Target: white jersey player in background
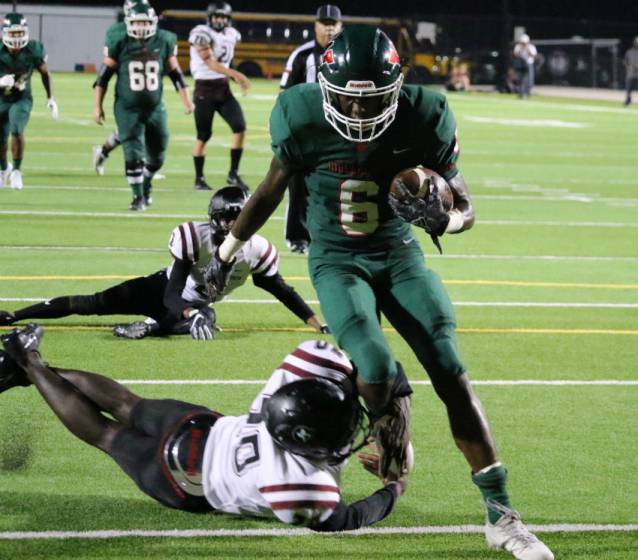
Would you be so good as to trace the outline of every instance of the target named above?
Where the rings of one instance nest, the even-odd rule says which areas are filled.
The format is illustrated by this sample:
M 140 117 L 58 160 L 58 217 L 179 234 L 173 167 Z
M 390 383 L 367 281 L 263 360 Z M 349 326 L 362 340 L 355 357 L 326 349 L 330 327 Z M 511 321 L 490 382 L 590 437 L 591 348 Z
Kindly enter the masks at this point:
M 241 39 L 241 34 L 231 25 L 232 7 L 226 2 L 216 2 L 208 6 L 206 24 L 197 25 L 189 34 L 190 52 L 190 70 L 195 82 L 194 94 L 195 122 L 197 135 L 193 150 L 193 156 L 195 171 L 195 190 L 211 190 L 210 186 L 206 183 L 204 172 L 206 144 L 212 135 L 212 127 L 214 115 L 217 111 L 230 127 L 232 131 L 230 147 L 230 169 L 225 183 L 249 190 L 238 173 L 239 166 L 243 151 L 246 125 L 242 109 L 229 87 L 229 79 L 236 80 L 245 96 L 250 85 L 248 80 L 244 74 L 229 67 L 234 55 L 235 46 Z
M 285 283 L 278 270 L 279 257 L 276 248 L 262 236 L 255 235 L 240 252 L 230 274 L 229 284 L 223 293 L 212 295 L 207 291 L 203 271 L 217 248 L 224 239 L 246 200 L 246 194 L 238 187 L 226 187 L 216 192 L 209 203 L 209 222 L 185 222 L 174 228 L 168 246 L 174 262 L 168 267 L 146 276 L 131 279 L 92 295 L 62 296 L 11 312 L 0 310 L 0 325 L 10 325 L 18 321 L 42 318 L 59 318 L 74 314 L 83 315 L 143 315 L 149 317 L 145 321 L 116 325 L 113 332 L 117 336 L 134 339 L 172 334 L 189 334 L 196 339 L 213 339 L 216 327 L 216 313 L 208 305 L 218 301 L 245 283 L 250 275 L 254 285 L 269 292 L 305 323 L 318 332 L 327 332 L 327 328 L 292 287 Z
M 166 506 L 193 512 L 216 511 L 255 517 L 270 518 L 320 531 L 338 531 L 358 529 L 382 519 L 390 513 L 396 500 L 406 490 L 403 478 L 385 483 L 384 487 L 364 499 L 349 505 L 341 502 L 340 475 L 347 458 L 367 441 L 366 416 L 353 389 L 355 385 L 352 364 L 340 351 L 324 341 L 307 341 L 298 346 L 274 372 L 246 415 L 226 416 L 202 406 L 170 399 L 160 400 L 142 399 L 112 379 L 97 374 L 51 367 L 42 361 L 38 348 L 43 332 L 36 324 L 1 336 L 5 351 L 0 353 L 0 391 L 33 384 L 53 411 L 73 434 L 110 455 L 143 492 Z M 378 456 L 365 453 L 364 466 L 371 471 L 378 470 Z

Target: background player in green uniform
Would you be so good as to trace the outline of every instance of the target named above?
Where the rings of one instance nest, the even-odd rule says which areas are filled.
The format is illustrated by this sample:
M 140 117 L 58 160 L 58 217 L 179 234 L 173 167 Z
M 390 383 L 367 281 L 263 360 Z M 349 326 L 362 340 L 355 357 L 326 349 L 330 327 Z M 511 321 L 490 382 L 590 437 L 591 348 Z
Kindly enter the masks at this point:
M 25 144 L 24 131 L 29 119 L 33 103 L 31 91 L 31 78 L 34 68 L 40 72 L 47 97 L 47 105 L 54 119 L 58 119 L 58 106 L 53 96 L 51 79 L 46 63 L 46 55 L 44 47 L 41 42 L 29 39 L 27 22 L 23 15 L 16 13 L 10 13 L 5 16 L 2 26 L 2 43 L 0 53 L 0 188 L 10 184 L 13 189 L 23 189 L 23 182 L 21 168 Z M 11 145 L 13 165 L 7 163 L 7 150 L 9 134 L 12 139 Z
M 175 33 L 157 29 L 157 17 L 153 8 L 143 1 L 138 1 L 131 8 L 125 19 L 125 34 L 120 28 L 107 35 L 104 62 L 95 84 L 95 97 L 94 120 L 101 125 L 104 119 L 103 102 L 109 79 L 117 72 L 114 111 L 120 139 L 123 144 L 126 175 L 133 192 L 133 199 L 130 210 L 144 210 L 151 202 L 151 179 L 163 164 L 168 141 L 168 132 L 165 107 L 162 98 L 163 86 L 162 82 L 163 74 L 167 73 L 179 94 L 187 113 L 192 112 L 193 106 L 176 55 L 177 50 Z
M 472 480 L 479 487 L 487 507 L 486 537 L 490 546 L 507 550 L 520 560 L 553 560 L 553 553 L 527 529 L 511 506 L 506 488 L 506 471 L 498 457 L 487 420 L 458 355 L 452 304 L 438 276 L 424 265 L 423 254 L 408 224 L 391 209 L 388 195 L 391 178 L 402 169 L 421 165 L 434 169 L 447 180 L 454 194 L 454 209 L 446 214 L 436 193 L 425 208 L 415 205 L 397 206 L 398 211 L 436 236 L 464 231 L 474 224 L 474 211 L 467 187 L 455 164 L 459 153 L 454 119 L 443 96 L 416 86 L 403 86 L 398 54 L 393 44 L 382 31 L 366 26 L 349 25 L 325 50 L 318 84 L 302 84 L 280 94 L 271 116 L 270 127 L 274 157 L 267 175 L 244 208 L 207 272 L 213 291 L 223 286 L 231 269 L 234 252 L 268 219 L 283 197 L 288 179 L 296 172 L 304 174 L 309 193 L 308 226 L 311 237 L 309 260 L 310 274 L 329 327 L 358 368 L 358 387 L 377 423 L 377 439 L 384 453 L 381 464 L 383 476 L 396 476 L 405 463 L 408 441 L 409 405 L 404 398 L 392 398 L 397 369 L 376 314 L 378 308 L 410 346 L 432 380 L 433 387 L 446 406 L 453 436 L 472 470 Z

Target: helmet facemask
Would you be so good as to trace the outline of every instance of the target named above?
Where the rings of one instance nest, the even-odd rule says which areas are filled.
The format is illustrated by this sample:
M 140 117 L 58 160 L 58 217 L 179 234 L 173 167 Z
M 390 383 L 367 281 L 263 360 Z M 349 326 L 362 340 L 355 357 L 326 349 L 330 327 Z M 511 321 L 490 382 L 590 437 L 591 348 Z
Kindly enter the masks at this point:
M 383 87 L 377 88 L 373 81 L 348 81 L 344 88 L 331 83 L 320 72 L 319 82 L 322 93 L 324 114 L 326 119 L 341 136 L 348 140 L 356 142 L 368 142 L 377 138 L 389 127 L 396 117 L 399 95 L 404 76 L 400 74 L 395 82 Z M 343 113 L 338 96 L 343 96 L 373 99 L 378 98 L 380 102 L 380 109 L 377 115 L 367 118 L 354 118 Z
M 28 44 L 29 40 L 28 26 L 26 25 L 26 21 L 23 17 L 19 23 L 12 19 L 6 18 L 2 28 L 2 41 L 5 46 L 10 49 L 22 49 Z
M 234 223 L 241 211 L 243 204 L 228 204 L 222 209 L 213 211 L 210 216 L 210 226 L 214 236 L 225 238 L 231 230 Z
M 230 186 L 226 186 L 216 192 L 212 197 L 210 201 L 208 210 L 209 222 L 213 236 L 217 241 L 222 241 L 227 236 L 245 204 L 247 199 L 246 194 L 238 187 Z
M 357 450 L 367 444 L 370 433 L 370 424 L 369 417 L 359 402 L 356 395 L 346 391 L 342 386 L 325 379 L 304 379 L 283 386 L 263 403 L 262 414 L 268 430 L 276 443 L 289 452 L 315 462 L 322 462 L 332 465 L 341 463 Z
M 230 25 L 230 19 L 228 15 L 223 13 L 213 13 L 210 17 L 210 26 L 216 31 L 222 31 Z
M 129 36 L 139 40 L 145 40 L 155 35 L 157 31 L 158 19 L 153 9 L 152 8 L 145 12 L 138 12 L 132 11 L 124 19 Z

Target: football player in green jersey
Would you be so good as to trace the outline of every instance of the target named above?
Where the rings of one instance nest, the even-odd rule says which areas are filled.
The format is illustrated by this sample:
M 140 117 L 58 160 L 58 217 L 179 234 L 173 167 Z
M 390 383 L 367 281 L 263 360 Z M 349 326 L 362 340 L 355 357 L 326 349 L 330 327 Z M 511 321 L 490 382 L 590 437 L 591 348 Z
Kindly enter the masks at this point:
M 51 78 L 46 63 L 47 58 L 44 47 L 40 41 L 30 40 L 26 18 L 18 13 L 8 13 L 2 22 L 2 44 L 0 51 L 0 187 L 11 185 L 12 189 L 23 189 L 23 182 L 21 168 L 25 144 L 24 131 L 29 120 L 33 102 L 31 91 L 31 77 L 34 69 L 40 73 L 47 97 L 47 105 L 54 119 L 58 119 L 58 107 L 53 95 Z M 7 160 L 8 136 L 11 135 L 11 146 L 13 165 L 9 164 Z
M 301 84 L 281 93 L 271 114 L 270 127 L 274 156 L 266 176 L 246 205 L 206 273 L 212 290 L 223 287 L 232 268 L 233 255 L 268 219 L 282 199 L 289 178 L 296 172 L 304 174 L 309 193 L 308 226 L 311 237 L 308 268 L 325 317 L 340 346 L 348 352 L 359 371 L 357 386 L 377 423 L 376 437 L 382 448 L 381 473 L 388 478 L 402 472 L 409 449 L 409 405 L 404 398 L 392 397 L 397 367 L 376 315 L 379 309 L 413 350 L 446 407 L 453 437 L 472 469 L 472 479 L 482 493 L 487 507 L 486 539 L 491 547 L 505 549 L 521 560 L 553 560 L 553 553 L 525 527 L 511 506 L 506 488 L 506 471 L 499 459 L 482 406 L 473 390 L 458 352 L 453 307 L 439 277 L 424 265 L 424 256 L 408 222 L 390 208 L 388 193 L 392 177 L 401 170 L 420 165 L 433 169 L 446 179 L 454 195 L 454 209 L 446 213 L 435 190 L 422 215 L 414 216 L 410 204 L 397 210 L 435 236 L 463 232 L 474 224 L 474 211 L 466 183 L 455 165 L 459 154 L 454 118 L 443 95 L 417 86 L 403 85 L 399 57 L 393 44 L 380 29 L 352 24 L 336 37 L 323 54 L 318 84 Z
M 109 134 L 102 145 L 95 145 L 93 148 L 93 166 L 97 174 L 101 176 L 104 175 L 104 167 L 106 160 L 114 149 L 121 145 L 117 130 Z M 130 12 L 137 2 L 148 3 L 146 0 L 125 0 L 122 8 L 118 10 L 117 21 L 107 29 L 105 44 L 112 42 L 114 37 L 126 35 L 126 25 L 123 20 Z M 160 178 L 157 173 L 155 179 Z
M 163 85 L 162 80 L 164 72 L 170 77 L 182 101 L 186 113 L 192 113 L 193 107 L 176 55 L 177 49 L 175 33 L 157 29 L 157 17 L 152 7 L 144 0 L 134 1 L 124 18 L 125 30 L 111 28 L 112 32 L 107 34 L 104 61 L 95 84 L 95 96 L 94 119 L 100 125 L 104 120 L 103 102 L 108 83 L 113 74 L 117 74 L 114 110 L 119 135 L 124 151 L 126 177 L 133 191 L 133 199 L 130 210 L 144 210 L 151 202 L 152 177 L 163 165 L 168 141 L 166 111 L 162 98 Z

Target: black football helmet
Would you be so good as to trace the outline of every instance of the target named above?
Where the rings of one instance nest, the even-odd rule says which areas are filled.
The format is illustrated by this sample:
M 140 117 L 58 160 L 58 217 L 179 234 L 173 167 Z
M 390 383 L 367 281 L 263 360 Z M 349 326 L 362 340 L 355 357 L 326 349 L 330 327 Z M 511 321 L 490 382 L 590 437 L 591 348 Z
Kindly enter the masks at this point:
M 355 395 L 347 393 L 340 385 L 325 379 L 304 379 L 287 384 L 278 389 L 263 405 L 262 416 L 270 434 L 279 445 L 291 453 L 316 461 L 326 461 L 331 464 L 340 463 L 359 448 L 366 444 L 369 433 L 369 423 L 365 412 Z M 359 436 L 360 441 L 355 442 Z
M 207 22 L 215 31 L 221 31 L 230 25 L 232 14 L 232 8 L 230 4 L 226 2 L 216 2 L 209 4 L 207 10 Z M 226 18 L 219 21 L 213 21 L 213 16 L 217 16 L 221 18 Z
M 398 99 L 403 80 L 399 55 L 393 43 L 384 32 L 377 28 L 365 25 L 347 25 L 328 46 L 322 55 L 318 78 L 322 93 L 324 114 L 326 119 L 341 136 L 355 142 L 367 142 L 379 137 L 394 121 L 398 107 Z M 354 118 L 345 114 L 340 107 L 339 96 L 362 98 L 368 102 L 378 100 L 378 113 L 365 118 Z
M 238 216 L 246 202 L 247 198 L 246 194 L 240 187 L 230 186 L 226 186 L 215 192 L 210 201 L 208 209 L 210 227 L 213 233 L 214 237 L 222 238 L 226 237 L 230 231 L 232 223 Z

